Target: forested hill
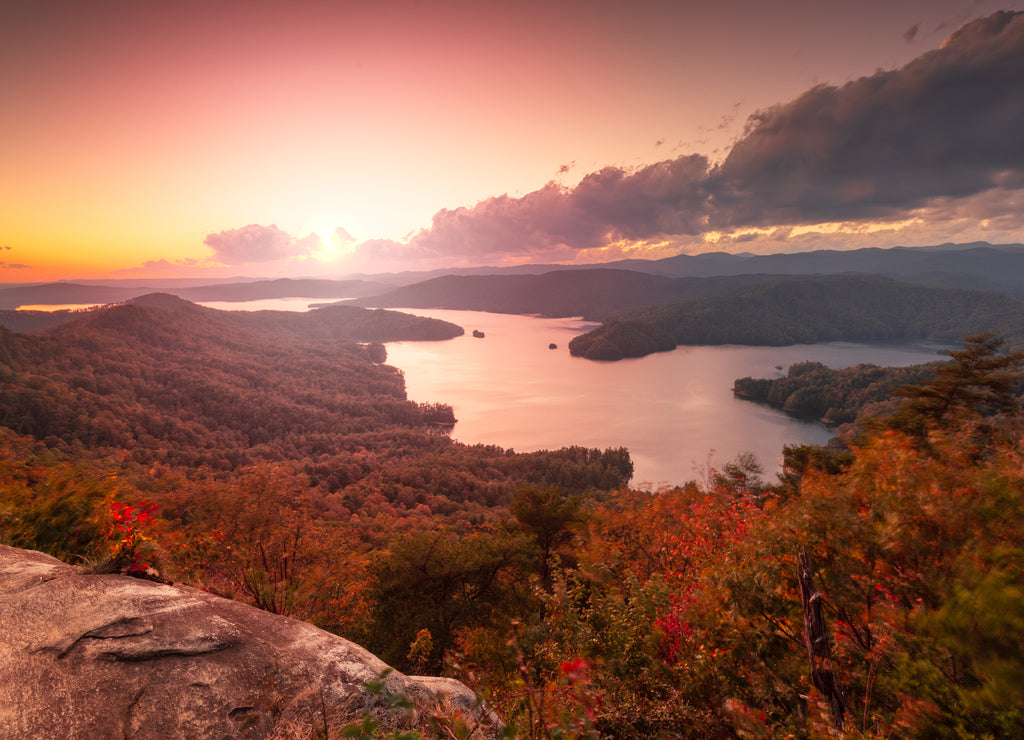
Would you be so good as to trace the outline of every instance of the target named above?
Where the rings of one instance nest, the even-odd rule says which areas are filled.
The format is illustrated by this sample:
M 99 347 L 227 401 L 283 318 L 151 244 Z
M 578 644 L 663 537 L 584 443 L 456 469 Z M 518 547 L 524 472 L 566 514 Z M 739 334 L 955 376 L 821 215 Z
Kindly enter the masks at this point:
M 195 316 L 217 317 L 221 323 L 279 339 L 290 337 L 305 340 L 408 341 L 444 340 L 462 335 L 465 331 L 455 324 L 393 311 L 376 310 L 372 311 L 352 306 L 329 306 L 304 312 L 271 310 L 255 311 L 221 311 L 196 305 L 169 294 L 155 293 L 131 299 L 126 303 L 141 306 L 153 306 L 167 310 L 191 312 Z M 86 317 L 117 307 L 113 305 L 78 311 L 63 310 L 54 312 L 38 311 L 0 311 L 0 325 L 20 333 L 40 330 L 77 320 L 89 321 Z
M 866 248 L 853 250 L 816 250 L 808 252 L 755 255 L 718 253 L 691 255 L 684 254 L 649 262 L 638 260 L 620 263 L 619 267 L 669 276 L 720 276 L 746 274 L 785 275 L 872 274 L 935 287 L 946 284 L 951 277 L 959 280 L 961 287 L 979 288 L 1019 296 L 1024 294 L 1024 244 L 993 245 L 979 242 L 968 244 L 951 244 L 923 247 Z
M 742 377 L 734 380 L 733 391 L 737 397 L 779 408 L 795 418 L 819 420 L 834 425 L 853 423 L 865 411 L 877 417 L 890 415 L 898 406 L 899 398 L 893 394 L 896 388 L 926 383 L 934 377 L 939 362 L 901 367 L 883 367 L 865 364 L 834 370 L 819 362 L 807 361 L 791 365 L 785 377 L 765 378 Z
M 380 295 L 347 301 L 350 305 L 369 306 L 473 310 L 513 314 L 538 314 L 550 317 L 581 316 L 589 320 L 602 321 L 629 311 L 652 306 L 670 304 L 717 292 L 760 283 L 772 278 L 756 275 L 748 275 L 712 278 L 674 278 L 626 270 L 598 268 L 554 271 L 539 275 L 450 275 L 395 289 Z
M 307 434 L 364 431 L 386 424 L 419 425 L 422 421 L 419 407 L 405 400 L 404 382 L 396 369 L 371 364 L 366 347 L 354 342 L 304 342 L 268 321 L 259 326 L 248 317 L 199 307 L 168 295 L 151 295 L 131 304 L 117 305 L 28 336 L 3 331 L 0 341 L 0 363 L 7 386 L 0 409 L 0 424 L 51 443 L 92 448 L 123 447 L 169 451 L 190 459 L 245 458 L 251 448 L 301 429 Z M 450 334 L 462 332 L 457 326 L 447 325 Z
M 392 311 L 370 310 L 352 306 L 330 306 L 305 312 L 270 310 L 256 311 L 224 311 L 203 307 L 169 294 L 155 293 L 132 299 L 129 305 L 156 308 L 171 312 L 177 317 L 203 317 L 207 320 L 244 330 L 277 341 L 292 340 L 304 343 L 320 341 L 351 340 L 363 342 L 414 341 L 433 341 L 450 339 L 464 334 L 463 328 L 449 322 Z M 82 318 L 85 325 L 105 319 Z M 108 310 L 98 314 L 107 317 L 119 315 Z
M 1015 345 L 1024 342 L 1024 304 L 1004 296 L 976 291 L 930 288 L 873 276 L 821 276 L 808 278 L 789 277 L 671 305 L 639 311 L 573 339 L 569 346 L 572 354 L 590 359 L 615 360 L 669 350 L 679 345 L 709 345 L 732 344 L 777 346 L 828 341 L 927 341 L 957 343 L 963 336 L 990 330 L 1008 339 Z
M 362 280 L 340 280 L 282 278 L 271 280 L 242 280 L 234 282 L 203 285 L 178 285 L 177 281 L 159 280 L 152 281 L 164 287 L 142 286 L 133 281 L 113 281 L 105 286 L 67 282 L 0 287 L 0 309 L 9 310 L 25 304 L 101 304 L 122 302 L 138 296 L 154 292 L 168 292 L 190 301 L 222 301 L 231 302 L 294 297 L 327 298 L 337 299 L 367 295 L 379 292 L 383 289 L 383 284 Z
M 202 308 L 168 295 L 154 295 L 82 316 L 56 327 L 25 335 L 0 329 L 0 425 L 64 453 L 89 456 L 124 455 L 144 466 L 160 462 L 229 472 L 262 460 L 285 461 L 323 486 L 323 492 L 356 497 L 347 509 L 355 512 L 371 486 L 380 496 L 396 497 L 415 482 L 418 490 L 401 505 L 410 508 L 437 496 L 455 502 L 453 510 L 471 501 L 503 499 L 523 481 L 558 483 L 574 490 L 615 487 L 628 481 L 633 468 L 624 449 L 606 453 L 578 448 L 520 456 L 497 448 L 464 447 L 437 431 L 456 422 L 453 409 L 441 403 L 419 403 L 407 400 L 401 371 L 378 362 L 383 346 L 339 339 L 344 334 L 370 340 L 437 338 L 463 333 L 456 325 L 389 312 L 341 307 L 301 314 L 225 312 Z

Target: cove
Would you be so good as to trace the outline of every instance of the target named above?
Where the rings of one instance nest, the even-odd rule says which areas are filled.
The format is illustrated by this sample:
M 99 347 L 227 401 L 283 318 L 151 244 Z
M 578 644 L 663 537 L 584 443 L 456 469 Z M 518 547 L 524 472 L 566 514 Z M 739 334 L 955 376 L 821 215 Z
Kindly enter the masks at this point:
M 928 344 L 865 344 L 841 342 L 780 347 L 718 346 L 680 347 L 673 351 L 608 363 L 570 357 L 567 346 L 570 339 L 594 326 L 577 319 L 558 319 L 437 309 L 394 309 L 448 320 L 465 328 L 465 336 L 442 342 L 389 342 L 387 363 L 404 371 L 408 397 L 418 402 L 444 402 L 453 406 L 458 421 L 451 436 L 465 444 L 492 444 L 522 452 L 576 445 L 601 448 L 627 447 L 636 466 L 631 486 L 652 490 L 706 477 L 709 470 L 732 460 L 746 450 L 758 457 L 769 480 L 779 468 L 784 444 L 825 443 L 833 433 L 824 424 L 794 420 L 779 411 L 732 396 L 732 380 L 743 376 L 779 377 L 794 363 L 813 359 L 836 369 L 863 363 L 890 366 L 915 364 L 941 359 L 941 346 Z M 484 338 L 472 337 L 473 330 L 484 333 Z

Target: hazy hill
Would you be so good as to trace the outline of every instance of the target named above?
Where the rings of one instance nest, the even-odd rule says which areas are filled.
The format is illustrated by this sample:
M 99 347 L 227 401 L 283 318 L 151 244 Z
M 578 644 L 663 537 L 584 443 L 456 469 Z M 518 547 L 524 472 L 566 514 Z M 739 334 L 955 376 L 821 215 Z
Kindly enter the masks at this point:
M 1000 292 L 1024 298 L 1024 244 L 991 245 L 981 242 L 920 247 L 870 248 L 844 251 L 832 250 L 764 255 L 723 253 L 683 254 L 658 260 L 632 259 L 594 265 L 527 264 L 510 267 L 478 267 L 361 275 L 348 280 L 298 279 L 257 280 L 241 278 L 204 285 L 182 284 L 178 281 L 152 281 L 163 290 L 193 301 L 240 301 L 292 297 L 339 299 L 378 296 L 378 301 L 358 305 L 441 307 L 421 301 L 436 300 L 446 287 L 454 287 L 457 292 L 448 299 L 464 308 L 478 308 L 486 302 L 488 290 L 498 290 L 495 299 L 510 307 L 505 312 L 568 315 L 574 313 L 553 302 L 550 310 L 532 308 L 539 300 L 535 289 L 516 287 L 534 277 L 554 272 L 628 271 L 671 278 L 733 277 L 754 275 L 879 274 L 925 285 L 966 287 Z M 0 310 L 9 310 L 21 305 L 97 304 L 119 302 L 157 289 L 134 281 L 115 280 L 107 284 L 58 282 L 49 284 L 0 287 Z M 389 287 L 427 285 L 401 297 L 404 302 L 393 302 Z M 437 279 L 456 276 L 467 281 L 435 284 Z M 622 304 L 628 309 L 638 305 L 623 295 Z M 656 291 L 654 300 L 645 305 L 665 302 Z M 555 285 L 558 290 L 574 288 L 567 285 Z M 478 278 L 487 281 L 476 286 Z
M 169 292 L 194 302 L 220 301 L 237 302 L 266 299 L 298 297 L 339 299 L 369 295 L 380 291 L 382 287 L 380 283 L 361 280 L 300 279 L 282 278 L 274 280 L 264 280 L 210 285 L 175 289 Z
M 425 282 L 448 275 L 471 276 L 539 275 L 550 272 L 601 269 L 625 270 L 669 277 L 689 277 L 694 278 L 765 274 L 773 275 L 794 274 L 799 275 L 855 273 L 884 275 L 926 285 L 940 285 L 942 281 L 960 279 L 966 281 L 958 287 L 982 288 L 1017 295 L 1024 293 L 1024 244 L 991 245 L 985 242 L 914 247 L 868 248 L 852 250 L 817 250 L 808 252 L 767 254 L 713 252 L 692 255 L 682 254 L 657 260 L 629 259 L 590 265 L 529 264 L 510 267 L 473 267 L 359 276 L 371 281 L 399 286 Z
M 551 317 L 581 316 L 591 320 L 601 320 L 644 307 L 667 304 L 765 281 L 765 276 L 749 275 L 712 278 L 673 278 L 627 270 L 596 269 L 562 270 L 536 275 L 446 276 L 395 289 L 383 294 L 346 302 L 350 305 L 418 308 L 437 308 L 484 311 L 514 314 L 538 314 Z
M 283 278 L 274 280 L 246 280 L 197 286 L 174 286 L 163 290 L 188 300 L 197 302 L 216 301 L 240 302 L 252 300 L 299 297 L 342 299 L 367 295 L 382 291 L 382 284 L 363 280 L 294 279 Z M 0 310 L 11 310 L 24 305 L 101 304 L 121 302 L 156 291 L 153 287 L 140 286 L 134 282 L 111 281 L 111 285 L 101 285 L 61 282 L 0 288 Z
M 991 330 L 1018 344 L 1024 341 L 1024 304 L 1008 297 L 975 291 L 930 288 L 871 276 L 830 276 L 822 277 L 790 277 L 666 306 L 639 311 L 573 339 L 569 347 L 572 354 L 592 359 L 611 360 L 640 356 L 682 345 L 714 345 L 723 344 L 780 345 L 829 341 L 930 341 L 956 343 L 965 335 Z
M 371 341 L 439 340 L 461 335 L 463 329 L 447 322 L 434 321 L 391 311 L 370 311 L 352 306 L 331 306 L 304 312 L 267 310 L 261 311 L 219 311 L 199 306 L 169 294 L 157 293 L 130 299 L 131 304 L 155 306 L 169 310 L 190 310 L 198 313 L 215 311 L 201 315 L 218 315 L 223 322 L 258 333 L 288 335 L 313 340 L 321 339 Z M 25 333 L 55 326 L 106 310 L 112 306 L 93 309 L 49 311 L 0 311 L 0 326 L 19 333 Z
M 378 341 L 432 341 L 449 339 L 464 334 L 464 329 L 452 323 L 393 311 L 370 310 L 353 306 L 329 306 L 304 312 L 267 310 L 259 311 L 222 311 L 200 306 L 167 294 L 152 294 L 130 300 L 132 305 L 153 306 L 166 310 L 190 312 L 195 315 L 213 317 L 224 324 L 277 340 L 289 339 L 304 342 L 331 340 Z
M 1024 244 L 994 245 L 980 242 L 960 245 L 952 244 L 923 247 L 866 248 L 851 250 L 817 250 L 809 252 L 759 255 L 715 253 L 677 256 L 649 262 L 636 260 L 619 264 L 630 269 L 677 277 L 689 276 L 700 277 L 747 274 L 803 275 L 856 273 L 925 279 L 927 275 L 950 274 L 985 279 L 1008 288 L 1024 288 Z
M 86 285 L 63 282 L 56 283 L 0 288 L 0 309 L 9 310 L 23 305 L 102 304 L 120 302 L 144 292 L 136 288 L 96 285 Z
M 85 454 L 128 454 L 145 466 L 155 461 L 229 471 L 258 460 L 292 460 L 331 493 L 352 488 L 350 511 L 356 511 L 371 490 L 396 498 L 417 481 L 417 490 L 400 504 L 412 510 L 428 496 L 461 502 L 508 496 L 521 481 L 558 482 L 571 489 L 610 488 L 627 481 L 633 468 L 624 449 L 607 453 L 581 448 L 518 455 L 496 448 L 464 447 L 437 431 L 456 422 L 451 406 L 407 401 L 402 371 L 377 362 L 381 352 L 358 342 L 447 338 L 464 332 L 455 324 L 387 311 L 338 306 L 309 312 L 227 312 L 201 307 L 167 294 L 155 294 L 84 315 L 58 326 L 23 335 L 0 328 L 0 425 L 61 450 Z
M 32 310 L 0 310 L 0 326 L 14 332 L 25 333 L 57 325 L 80 317 L 84 313 L 90 312 L 95 309 L 85 309 L 73 310 L 63 309 L 56 311 Z

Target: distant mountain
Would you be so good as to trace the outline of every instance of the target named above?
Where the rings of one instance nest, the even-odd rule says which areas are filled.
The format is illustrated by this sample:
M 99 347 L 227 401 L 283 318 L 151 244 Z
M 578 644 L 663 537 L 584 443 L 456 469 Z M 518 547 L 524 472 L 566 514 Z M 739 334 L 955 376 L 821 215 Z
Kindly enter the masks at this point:
M 716 278 L 672 278 L 633 271 L 602 269 L 560 270 L 539 275 L 443 276 L 412 285 L 398 288 L 379 295 L 345 302 L 352 305 L 404 308 L 439 308 L 515 314 L 538 314 L 550 317 L 581 316 L 589 320 L 599 321 L 648 306 L 669 304 L 725 290 L 733 289 L 773 279 L 755 275 L 747 275 Z
M 979 242 L 968 244 L 948 244 L 926 247 L 867 248 L 852 250 L 819 250 L 801 253 L 784 253 L 764 255 L 715 253 L 677 256 L 654 261 L 633 260 L 616 266 L 647 273 L 676 277 L 702 277 L 759 274 L 772 275 L 873 274 L 896 278 L 908 282 L 937 287 L 972 287 L 1024 298 L 1024 244 L 993 245 Z
M 449 322 L 385 310 L 373 310 L 352 306 L 331 306 L 304 312 L 266 310 L 262 311 L 222 311 L 197 305 L 169 294 L 156 293 L 132 299 L 129 304 L 199 317 L 276 341 L 290 340 L 304 343 L 341 340 L 367 342 L 410 341 L 432 341 L 449 339 L 464 334 L 463 328 Z M 86 320 L 87 324 L 105 320 L 98 318 Z M 114 315 L 107 311 L 102 316 Z
M 119 302 L 150 292 L 168 292 L 193 301 L 240 301 L 292 297 L 341 299 L 377 296 L 383 301 L 392 301 L 389 290 L 399 287 L 430 283 L 439 278 L 457 276 L 465 278 L 500 277 L 527 279 L 551 273 L 586 272 L 597 270 L 628 271 L 669 278 L 730 277 L 756 275 L 877 274 L 924 285 L 970 287 L 1024 298 L 1024 245 L 976 243 L 919 247 L 871 248 L 844 251 L 832 250 L 762 255 L 718 252 L 692 255 L 684 254 L 657 260 L 630 259 L 591 265 L 530 264 L 507 267 L 448 268 L 430 271 L 357 275 L 344 281 L 311 278 L 262 280 L 241 277 L 197 286 L 194 281 L 155 280 L 148 286 L 137 280 L 113 280 L 106 284 L 86 281 L 0 287 L 0 310 L 10 310 L 22 305 L 100 304 Z M 550 310 L 521 309 L 530 296 L 502 295 L 514 313 L 545 313 L 562 316 L 567 309 L 552 305 Z M 425 307 L 428 292 L 404 294 L 408 307 Z M 390 302 L 359 302 L 363 305 L 397 306 L 402 304 Z M 627 297 L 621 302 L 628 308 L 635 307 L 635 302 Z M 459 283 L 458 291 L 469 290 L 468 283 Z M 519 288 L 497 285 L 500 290 Z
M 25 333 L 57 325 L 77 318 L 95 309 L 71 310 L 64 309 L 57 311 L 27 310 L 0 310 L 0 326 L 14 332 Z
M 931 288 L 874 276 L 841 276 L 791 277 L 707 296 L 680 303 L 638 311 L 571 340 L 570 353 L 591 359 L 614 360 L 673 349 L 676 345 L 711 345 L 730 344 L 774 346 L 829 341 L 930 341 L 956 343 L 965 335 L 993 331 L 1017 345 L 1024 343 L 1024 303 L 999 295 L 975 291 Z
M 272 280 L 248 280 L 229 283 L 218 283 L 199 286 L 179 286 L 161 291 L 134 283 L 103 285 L 61 282 L 36 285 L 24 285 L 0 289 L 0 309 L 10 310 L 22 305 L 105 304 L 121 302 L 152 292 L 167 292 L 194 302 L 217 301 L 236 302 L 266 299 L 297 297 L 342 299 L 369 295 L 387 288 L 382 283 L 360 280 L 295 279 L 283 278 Z
M 14 309 L 22 305 L 106 304 L 121 302 L 141 293 L 137 288 L 109 286 L 87 285 L 63 282 L 38 285 L 20 286 L 0 289 L 0 309 Z
M 170 311 L 189 312 L 194 316 L 216 317 L 220 323 L 276 339 L 299 338 L 308 341 L 338 340 L 373 341 L 424 341 L 448 339 L 462 334 L 465 330 L 454 324 L 392 311 L 370 310 L 353 306 L 331 306 L 305 312 L 283 311 L 220 311 L 200 306 L 170 294 L 156 293 L 130 299 L 127 303 Z M 68 322 L 84 321 L 95 314 L 104 314 L 110 307 L 74 311 L 0 311 L 0 326 L 17 333 L 25 333 L 62 325 Z
M 931 284 L 936 275 L 944 274 L 989 280 L 990 289 L 1024 294 L 1024 244 L 993 245 L 986 242 L 914 247 L 870 248 L 851 250 L 819 250 L 807 252 L 767 254 L 713 252 L 690 255 L 686 254 L 655 260 L 631 259 L 597 264 L 577 265 L 544 264 L 441 269 L 430 271 L 359 275 L 365 280 L 397 286 L 414 284 L 449 275 L 471 276 L 492 275 L 538 275 L 550 272 L 602 269 L 625 270 L 669 277 L 716 277 L 761 274 L 795 274 L 799 275 L 855 273 L 884 275 L 922 284 Z
M 383 288 L 382 283 L 356 280 L 300 279 L 281 278 L 283 279 L 217 284 L 172 290 L 168 292 L 194 302 L 210 302 L 214 301 L 237 302 L 266 299 L 299 297 L 304 298 L 353 298 L 374 294 Z
M 812 275 L 849 274 L 878 275 L 924 286 L 981 290 L 1024 299 L 1024 245 L 993 245 L 981 244 L 882 249 L 872 248 L 847 251 L 825 250 L 804 253 L 764 255 L 715 253 L 677 256 L 656 261 L 628 260 L 597 266 L 522 266 L 515 268 L 492 268 L 492 274 L 446 274 L 349 302 L 353 305 L 420 308 L 441 308 L 552 316 L 581 316 L 594 320 L 605 320 L 642 307 L 669 304 L 739 287 L 769 282 L 782 275 Z

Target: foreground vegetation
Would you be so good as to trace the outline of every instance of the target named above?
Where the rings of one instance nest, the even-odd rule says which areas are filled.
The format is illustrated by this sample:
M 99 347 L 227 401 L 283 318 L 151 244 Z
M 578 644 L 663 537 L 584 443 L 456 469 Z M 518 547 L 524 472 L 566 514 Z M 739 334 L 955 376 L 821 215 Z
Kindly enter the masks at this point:
M 245 374 L 252 355 L 226 352 L 214 324 L 204 325 L 218 341 L 181 352 L 208 382 L 194 399 L 179 384 L 200 382 L 194 374 L 150 377 L 144 358 L 160 346 L 159 366 L 177 362 L 170 334 L 136 352 L 146 322 L 135 315 L 109 332 L 90 323 L 74 332 L 78 355 L 65 366 L 56 358 L 71 347 L 46 334 L 41 345 L 60 347 L 43 372 L 31 369 L 37 338 L 3 335 L 5 399 L 16 397 L 37 427 L 15 427 L 13 411 L 0 432 L 0 541 L 127 572 L 149 571 L 303 619 L 361 642 L 403 672 L 455 674 L 487 698 L 518 737 L 684 738 L 831 737 L 837 724 L 849 737 L 1012 737 L 1024 735 L 1024 432 L 1013 391 L 1016 356 L 1002 354 L 993 336 L 977 336 L 920 384 L 904 389 L 897 413 L 862 425 L 866 431 L 840 456 L 807 449 L 787 449 L 788 474 L 774 485 L 761 480 L 757 467 L 744 457 L 679 488 L 653 493 L 628 490 L 629 461 L 624 451 L 566 450 L 529 456 L 454 444 L 425 420 L 432 412 L 405 401 L 393 372 L 373 363 L 359 345 L 274 345 L 312 375 L 290 386 L 267 346 L 260 345 L 260 372 Z M 797 562 L 802 549 L 808 556 L 831 638 L 827 666 L 838 677 L 844 713 L 836 715 L 810 675 Z M 53 394 L 104 413 L 84 410 L 54 423 Z M 321 423 L 310 412 L 333 396 L 338 395 Z M 135 368 L 104 386 L 122 362 Z
M 898 399 L 892 392 L 901 386 L 924 383 L 934 375 L 938 362 L 902 367 L 882 367 L 866 364 L 834 370 L 820 362 L 808 361 L 791 365 L 783 378 L 740 378 L 734 381 L 733 393 L 740 398 L 773 406 L 796 418 L 813 419 L 832 425 L 851 424 L 865 412 L 875 415 L 891 413 L 895 409 Z

